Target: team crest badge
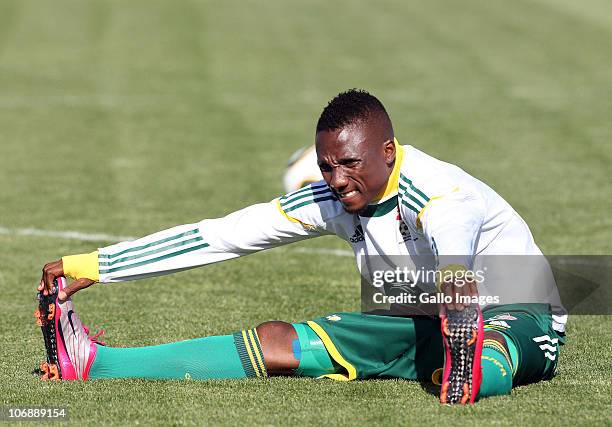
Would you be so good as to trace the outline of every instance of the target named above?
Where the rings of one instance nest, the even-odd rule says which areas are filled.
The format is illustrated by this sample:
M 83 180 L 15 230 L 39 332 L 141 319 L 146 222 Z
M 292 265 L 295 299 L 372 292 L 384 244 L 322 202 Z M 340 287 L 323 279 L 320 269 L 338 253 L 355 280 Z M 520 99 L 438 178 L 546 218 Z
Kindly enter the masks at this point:
M 404 242 L 408 241 L 413 240 L 408 227 L 404 221 L 400 220 L 399 226 L 399 230 Z

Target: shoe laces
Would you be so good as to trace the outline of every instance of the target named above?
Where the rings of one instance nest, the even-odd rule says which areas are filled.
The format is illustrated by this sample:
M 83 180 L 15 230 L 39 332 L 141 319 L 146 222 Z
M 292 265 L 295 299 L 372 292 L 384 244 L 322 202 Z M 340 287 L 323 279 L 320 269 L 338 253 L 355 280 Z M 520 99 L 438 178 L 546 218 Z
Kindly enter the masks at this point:
M 90 341 L 96 344 L 106 346 L 106 343 L 97 339 L 101 337 L 104 335 L 105 331 L 104 329 L 101 330 L 92 336 L 89 336 L 90 330 L 87 326 L 83 325 L 84 330 L 86 334 L 87 334 Z

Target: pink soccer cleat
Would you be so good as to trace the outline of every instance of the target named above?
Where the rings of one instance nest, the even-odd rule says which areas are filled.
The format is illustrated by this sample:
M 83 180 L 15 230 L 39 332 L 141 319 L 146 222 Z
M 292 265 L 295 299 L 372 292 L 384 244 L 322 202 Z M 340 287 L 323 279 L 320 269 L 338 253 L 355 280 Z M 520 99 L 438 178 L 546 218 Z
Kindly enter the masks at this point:
M 445 352 L 445 360 L 440 400 L 444 404 L 458 404 L 474 403 L 482 381 L 481 364 L 481 358 L 484 335 L 484 328 L 482 314 L 480 308 L 470 306 L 461 311 L 449 311 L 441 317 L 441 323 Z
M 41 328 L 46 350 L 46 361 L 41 364 L 42 380 L 86 380 L 97 351 L 96 344 L 105 344 L 96 340 L 103 332 L 89 338 L 89 329 L 83 325 L 74 310 L 74 305 L 70 298 L 61 304 L 57 299 L 58 292 L 66 287 L 66 281 L 65 277 L 59 277 L 54 282 L 53 290 L 46 296 L 41 291 L 37 295 L 39 305 L 34 315 L 37 319 L 37 323 Z

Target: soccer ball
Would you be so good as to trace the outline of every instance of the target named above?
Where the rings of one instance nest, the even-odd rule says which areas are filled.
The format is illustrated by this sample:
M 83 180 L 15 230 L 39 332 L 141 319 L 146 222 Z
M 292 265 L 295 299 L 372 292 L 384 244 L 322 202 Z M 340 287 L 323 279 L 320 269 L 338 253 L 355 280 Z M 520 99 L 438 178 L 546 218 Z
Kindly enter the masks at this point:
M 299 189 L 310 183 L 319 181 L 323 179 L 318 166 L 316 152 L 314 145 L 308 147 L 304 147 L 295 152 L 290 158 L 283 178 L 284 187 L 286 192 L 291 192 Z

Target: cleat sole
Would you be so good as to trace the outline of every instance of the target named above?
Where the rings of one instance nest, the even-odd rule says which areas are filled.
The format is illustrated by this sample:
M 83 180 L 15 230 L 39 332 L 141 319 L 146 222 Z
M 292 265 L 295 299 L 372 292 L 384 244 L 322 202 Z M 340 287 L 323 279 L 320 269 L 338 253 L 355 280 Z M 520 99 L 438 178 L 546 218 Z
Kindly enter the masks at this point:
M 468 383 L 464 383 L 463 388 L 463 394 L 460 403 L 463 405 L 465 405 L 469 399 L 470 397 L 470 387 Z
M 49 366 L 47 362 L 42 362 L 40 366 L 41 375 L 41 379 L 43 380 L 47 380 L 49 376 Z
M 49 366 L 49 379 L 52 380 L 60 380 L 59 371 L 58 365 L 53 364 Z
M 445 369 L 446 378 L 444 379 L 440 395 L 440 402 L 444 404 L 460 404 L 473 403 L 480 387 L 480 353 L 479 344 L 482 345 L 482 334 L 479 335 L 479 331 L 482 327 L 482 317 L 478 308 L 468 307 L 462 311 L 449 311 L 442 322 L 442 332 L 445 343 L 447 359 L 446 364 L 450 363 L 450 369 Z
M 440 396 L 440 400 L 442 404 L 446 404 L 447 403 L 447 399 L 449 384 L 447 381 L 446 383 L 442 384 Z
M 36 318 L 36 324 L 40 326 L 44 341 L 46 353 L 46 360 L 42 363 L 40 368 L 42 373 L 41 380 L 57 380 L 61 379 L 61 371 L 57 357 L 57 332 L 55 326 L 55 303 L 57 296 L 58 285 L 55 281 L 51 292 L 46 295 L 42 292 L 38 292 L 37 297 L 38 303 L 38 307 L 33 314 Z
M 48 309 L 47 320 L 49 321 L 53 320 L 55 312 L 55 306 L 54 304 L 50 304 L 48 307 Z

